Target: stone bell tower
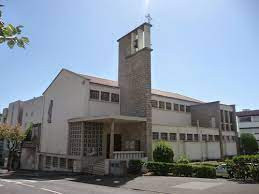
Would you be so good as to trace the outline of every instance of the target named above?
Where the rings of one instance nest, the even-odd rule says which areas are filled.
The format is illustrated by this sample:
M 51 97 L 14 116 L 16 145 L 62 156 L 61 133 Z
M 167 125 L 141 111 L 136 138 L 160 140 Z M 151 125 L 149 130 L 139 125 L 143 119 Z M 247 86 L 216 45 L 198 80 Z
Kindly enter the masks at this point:
M 152 158 L 152 118 L 151 95 L 151 43 L 150 30 L 152 25 L 148 23 L 144 23 L 138 27 L 124 36 L 118 40 L 119 44 L 119 61 L 118 80 L 120 88 L 120 114 L 126 116 L 145 117 L 147 120 L 145 127 L 146 129 L 146 141 L 147 148 L 146 150 L 149 158 Z

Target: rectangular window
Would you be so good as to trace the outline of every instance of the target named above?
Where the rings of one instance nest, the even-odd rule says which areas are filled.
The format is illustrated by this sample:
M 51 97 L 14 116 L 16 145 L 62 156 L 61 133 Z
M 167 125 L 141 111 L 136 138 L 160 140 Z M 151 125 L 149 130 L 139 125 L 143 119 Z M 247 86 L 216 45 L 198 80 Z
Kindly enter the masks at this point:
M 73 169 L 73 163 L 74 163 L 73 159 L 68 159 L 68 169 Z
M 52 116 L 53 104 L 53 100 L 50 100 L 48 111 L 48 117 L 47 122 L 50 123 L 52 122 Z
M 239 121 L 242 122 L 251 122 L 251 116 L 248 116 L 244 117 L 239 117 Z
M 232 141 L 235 142 L 236 141 L 236 137 L 234 136 L 232 136 Z
M 165 102 L 161 101 L 159 101 L 159 108 L 161 109 L 165 109 Z
M 229 124 L 226 124 L 226 130 L 229 131 L 230 129 L 230 128 Z
M 213 135 L 209 135 L 209 137 L 208 135 L 209 141 L 213 141 Z
M 230 123 L 233 123 L 233 112 L 229 112 Z
M 187 134 L 187 140 L 189 141 L 193 141 L 193 134 Z
M 219 135 L 214 135 L 214 137 L 215 141 L 219 141 Z
M 167 141 L 168 139 L 168 133 L 161 133 L 161 140 L 163 140 Z
M 198 134 L 194 134 L 194 139 L 195 141 L 199 141 L 199 135 Z
M 51 157 L 50 156 L 46 156 L 45 164 L 46 168 L 50 168 L 51 166 Z
M 185 106 L 184 105 L 180 105 L 180 110 L 181 112 L 185 112 Z
M 186 112 L 191 112 L 191 107 L 190 106 L 186 106 Z
M 223 110 L 220 110 L 221 120 L 222 124 L 224 121 L 224 117 Z
M 207 141 L 207 136 L 208 135 L 204 134 L 202 136 L 202 141 Z
M 228 115 L 228 111 L 224 111 L 225 113 L 225 123 L 228 123 L 229 121 Z
M 158 101 L 156 100 L 151 100 L 151 104 L 153 108 L 158 108 Z
M 221 129 L 224 130 L 225 130 L 225 124 L 223 123 L 221 123 Z
M 174 111 L 179 111 L 179 104 L 174 104 Z
M 95 90 L 90 90 L 90 99 L 100 100 L 99 99 L 99 91 Z
M 229 141 L 230 141 L 230 136 L 226 136 L 226 140 Z
M 56 168 L 58 167 L 58 157 L 53 157 L 52 164 L 53 167 Z
M 112 93 L 111 96 L 111 102 L 114 102 L 119 103 L 119 94 Z
M 101 95 L 101 100 L 104 101 L 110 101 L 110 93 L 108 92 L 103 92 L 102 90 Z
M 172 108 L 172 104 L 170 102 L 166 102 L 166 110 L 171 110 Z
M 158 140 L 159 138 L 159 133 L 157 132 L 153 132 L 153 140 Z
M 180 140 L 184 140 L 182 141 L 186 140 L 186 134 L 182 133 L 180 133 Z
M 176 133 L 170 133 L 170 141 L 176 141 L 177 139 Z
M 60 158 L 60 168 L 61 168 L 65 169 L 66 167 L 66 159 L 64 158 Z

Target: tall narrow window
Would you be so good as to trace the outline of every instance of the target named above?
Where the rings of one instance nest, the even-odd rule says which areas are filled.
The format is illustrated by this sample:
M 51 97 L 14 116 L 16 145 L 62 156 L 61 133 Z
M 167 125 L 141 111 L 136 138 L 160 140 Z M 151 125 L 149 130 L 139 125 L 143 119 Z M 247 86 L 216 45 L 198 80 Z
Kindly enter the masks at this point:
M 174 104 L 174 109 L 175 111 L 179 111 L 179 104 Z
M 53 100 L 51 100 L 49 106 L 48 113 L 48 117 L 47 122 L 50 123 L 52 122 L 52 114 L 53 104 Z

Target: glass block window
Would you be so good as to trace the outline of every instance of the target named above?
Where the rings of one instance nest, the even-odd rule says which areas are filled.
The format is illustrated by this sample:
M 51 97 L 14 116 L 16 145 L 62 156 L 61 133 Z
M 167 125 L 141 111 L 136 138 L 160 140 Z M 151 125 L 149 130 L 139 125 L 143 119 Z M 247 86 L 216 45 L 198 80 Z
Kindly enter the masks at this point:
M 68 159 L 68 169 L 73 169 L 73 165 L 74 161 L 73 159 Z
M 161 101 L 159 101 L 159 108 L 161 109 L 165 109 L 165 102 Z
M 100 100 L 99 99 L 99 91 L 95 90 L 90 90 L 90 99 Z
M 185 112 L 185 106 L 184 105 L 180 105 L 180 110 L 181 112 Z
M 111 96 L 111 102 L 114 102 L 119 103 L 119 94 L 112 93 Z
M 171 110 L 172 108 L 172 104 L 170 102 L 166 102 L 166 110 Z
M 70 155 L 76 156 L 80 156 L 81 150 L 81 131 L 82 123 L 80 122 L 76 122 L 74 123 L 70 123 L 69 126 L 69 151 Z
M 176 133 L 170 133 L 170 141 L 176 141 L 177 139 Z
M 184 140 L 182 141 L 186 140 L 186 134 L 182 133 L 180 133 L 180 140 Z
M 58 167 L 58 157 L 53 157 L 52 164 L 53 167 L 56 168 Z
M 207 136 L 208 135 L 204 134 L 202 136 L 202 141 L 207 141 Z
M 151 104 L 153 108 L 157 108 L 158 106 L 158 101 L 156 100 L 151 100 Z
M 187 140 L 189 141 L 193 141 L 193 134 L 187 134 Z
M 168 139 L 168 133 L 161 133 L 161 140 L 163 140 L 167 141 Z
M 194 141 L 199 141 L 199 135 L 198 134 L 194 134 Z
M 179 111 L 179 104 L 174 104 L 174 111 Z
M 101 100 L 104 101 L 110 101 L 110 93 L 108 92 L 103 92 L 102 90 L 101 95 Z
M 60 158 L 60 168 L 64 168 L 62 169 L 66 168 L 66 158 Z
M 46 156 L 45 164 L 46 168 L 50 168 L 51 166 L 51 156 Z
M 213 141 L 213 135 L 209 135 L 208 137 L 209 141 Z
M 215 141 L 219 141 L 219 135 L 214 135 L 214 137 Z
M 191 112 L 191 107 L 190 106 L 186 106 L 186 112 Z
M 84 126 L 84 142 L 83 149 L 84 147 L 83 154 L 85 156 L 102 156 L 103 152 L 102 146 L 103 144 L 103 138 L 102 140 L 103 134 L 103 123 L 86 122 Z

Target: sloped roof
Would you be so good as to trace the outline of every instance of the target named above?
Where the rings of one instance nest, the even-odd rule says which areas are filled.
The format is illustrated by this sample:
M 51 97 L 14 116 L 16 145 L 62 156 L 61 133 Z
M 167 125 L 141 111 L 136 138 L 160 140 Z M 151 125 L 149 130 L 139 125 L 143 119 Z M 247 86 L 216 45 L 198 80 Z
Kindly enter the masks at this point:
M 62 71 L 66 71 L 73 74 L 84 78 L 89 80 L 92 83 L 98 84 L 106 86 L 115 87 L 119 87 L 117 81 L 101 78 L 93 76 L 92 76 L 76 73 L 66 69 L 62 69 L 56 77 L 49 86 L 44 92 L 44 94 L 47 90 L 52 84 L 58 76 Z M 171 98 L 187 101 L 200 103 L 204 103 L 202 101 L 189 97 L 176 93 L 168 92 L 155 89 L 152 89 L 152 94 L 155 95 Z
M 204 103 L 202 101 L 189 97 L 176 93 L 168 92 L 155 89 L 152 89 L 152 94 L 166 97 L 177 99 L 188 101 L 200 103 Z

